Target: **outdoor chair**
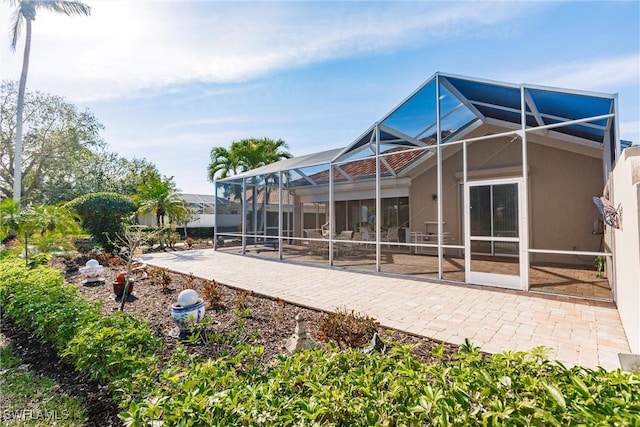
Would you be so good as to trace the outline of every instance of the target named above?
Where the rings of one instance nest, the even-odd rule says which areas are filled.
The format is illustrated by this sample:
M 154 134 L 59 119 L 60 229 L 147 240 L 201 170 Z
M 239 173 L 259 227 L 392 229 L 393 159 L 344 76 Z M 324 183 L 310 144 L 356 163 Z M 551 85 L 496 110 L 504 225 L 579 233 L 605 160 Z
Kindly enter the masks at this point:
M 329 247 L 329 243 L 325 239 L 320 232 L 313 230 L 306 231 L 308 238 L 313 239 L 319 239 L 317 240 L 309 240 L 309 247 L 312 254 L 324 256 L 326 252 L 328 255 Z
M 361 238 L 360 240 L 367 242 L 364 247 L 368 247 L 369 243 L 372 239 L 371 238 L 371 233 L 368 227 L 360 227 L 359 231 Z
M 389 244 L 391 242 L 395 242 L 399 243 L 399 233 L 400 227 L 390 227 L 387 232 L 386 239 L 386 240 Z
M 338 237 L 339 242 L 338 244 L 339 254 L 346 256 L 353 256 L 358 254 L 357 248 L 358 244 L 355 243 L 351 240 L 356 240 L 354 235 L 359 235 L 359 233 L 349 230 L 347 231 L 342 231 Z
M 349 230 L 344 230 L 346 231 L 342 231 L 339 236 L 338 239 L 343 240 L 352 240 L 353 231 Z

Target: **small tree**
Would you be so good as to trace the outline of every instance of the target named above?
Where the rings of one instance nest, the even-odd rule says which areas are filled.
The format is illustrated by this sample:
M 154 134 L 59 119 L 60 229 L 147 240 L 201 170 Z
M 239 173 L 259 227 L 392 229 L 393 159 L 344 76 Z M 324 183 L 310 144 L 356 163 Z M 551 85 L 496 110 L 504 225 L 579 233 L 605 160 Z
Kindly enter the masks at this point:
M 147 244 L 150 240 L 155 239 L 162 230 L 161 228 L 151 231 L 145 231 L 145 226 L 135 225 L 125 225 L 123 233 L 117 233 L 117 238 L 121 248 L 121 252 L 127 252 L 127 261 L 126 268 L 127 272 L 124 291 L 121 302 L 120 311 L 123 311 L 131 280 L 132 267 L 134 260 L 134 255 L 143 245 Z
M 183 221 L 184 238 L 186 239 L 188 237 L 188 233 L 187 228 L 188 223 L 195 222 L 199 220 L 200 218 L 198 211 L 191 207 L 187 206 L 187 209 L 186 214 Z
M 98 243 L 102 245 L 105 250 L 110 251 L 115 247 L 113 243 L 116 239 L 116 234 L 122 232 L 123 223 L 135 212 L 136 208 L 135 204 L 129 197 L 116 193 L 100 192 L 102 193 L 93 193 L 81 196 L 68 203 L 67 206 L 75 211 L 81 218 L 83 227 L 92 234 L 94 240 Z
M 79 234 L 81 229 L 75 215 L 64 206 L 43 205 L 29 206 L 22 207 L 12 199 L 5 199 L 0 205 L 1 210 L 0 221 L 0 231 L 3 236 L 6 234 L 8 238 L 24 239 L 24 249 L 25 257 L 28 264 L 29 250 L 31 246 L 41 253 L 47 253 L 58 250 L 72 248 L 68 237 Z

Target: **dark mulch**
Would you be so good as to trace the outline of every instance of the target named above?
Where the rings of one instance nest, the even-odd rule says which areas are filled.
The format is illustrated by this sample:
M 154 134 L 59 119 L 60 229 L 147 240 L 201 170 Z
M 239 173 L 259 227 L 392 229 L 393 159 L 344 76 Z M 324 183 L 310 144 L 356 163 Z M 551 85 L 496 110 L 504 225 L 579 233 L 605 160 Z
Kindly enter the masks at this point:
M 278 355 L 286 353 L 282 343 L 293 334 L 295 323 L 294 317 L 299 314 L 306 320 L 308 328 L 313 336 L 317 335 L 320 322 L 325 313 L 305 308 L 276 299 L 255 295 L 248 295 L 244 292 L 222 284 L 217 284 L 222 297 L 215 307 L 208 304 L 206 314 L 213 322 L 208 331 L 238 337 L 249 344 L 264 346 L 262 362 L 265 367 Z M 170 335 L 176 328 L 170 317 L 170 305 L 175 302 L 180 291 L 187 287 L 194 288 L 202 297 L 206 280 L 169 271 L 170 283 L 165 287 L 149 278 L 136 282 L 131 296 L 127 298 L 124 311 L 135 313 L 148 322 L 163 342 L 162 358 L 166 361 L 173 353 L 179 341 Z M 97 386 L 73 371 L 72 367 L 59 361 L 50 348 L 46 357 L 34 357 L 39 353 L 29 347 L 39 345 L 18 331 L 12 334 L 25 338 L 15 348 L 20 357 L 31 357 L 41 359 L 48 376 L 72 379 L 78 393 L 83 390 L 91 420 L 106 420 L 115 424 L 98 423 L 89 425 L 121 425 L 116 416 L 118 408 L 110 399 L 106 390 Z M 104 302 L 102 310 L 106 316 L 119 309 L 121 300 L 115 297 L 112 284 L 119 272 L 126 270 L 124 265 L 113 265 L 106 260 L 102 263 L 105 267 L 104 282 L 87 284 L 79 272 L 68 268 L 75 261 L 76 265 L 84 265 L 89 258 L 85 256 L 79 256 L 71 262 L 58 258 L 53 261 L 54 267 L 63 271 L 68 282 L 75 285 L 80 293 L 88 300 Z M 433 356 L 432 351 L 440 342 L 426 338 L 415 336 L 398 331 L 382 330 L 381 335 L 384 340 L 411 345 L 415 356 L 423 362 L 442 360 Z M 189 350 L 204 357 L 215 358 L 226 350 L 214 342 L 208 344 L 190 345 Z M 444 360 L 450 360 L 458 347 L 444 343 Z M 241 332 L 238 325 L 241 318 L 245 320 Z
M 108 388 L 90 380 L 86 375 L 75 371 L 71 365 L 60 359 L 52 347 L 39 341 L 36 337 L 21 330 L 8 319 L 2 319 L 0 330 L 6 340 L 11 344 L 14 351 L 21 359 L 23 364 L 27 365 L 30 371 L 42 376 L 50 378 L 58 383 L 62 392 L 70 396 L 83 398 L 87 412 L 88 418 L 86 426 L 99 427 L 123 426 L 117 415 L 119 411 L 117 403 L 113 401 Z

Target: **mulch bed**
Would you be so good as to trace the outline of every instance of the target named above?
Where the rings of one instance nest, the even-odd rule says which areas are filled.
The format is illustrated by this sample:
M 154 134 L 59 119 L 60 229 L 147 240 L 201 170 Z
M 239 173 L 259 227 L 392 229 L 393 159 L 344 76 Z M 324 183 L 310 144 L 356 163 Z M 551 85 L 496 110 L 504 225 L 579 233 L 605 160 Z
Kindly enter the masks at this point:
M 278 300 L 251 294 L 219 283 L 217 288 L 222 296 L 215 308 L 207 304 L 206 314 L 213 322 L 208 330 L 220 334 L 237 334 L 239 320 L 244 318 L 243 335 L 249 344 L 264 346 L 262 364 L 267 367 L 279 354 L 287 354 L 282 343 L 294 333 L 295 317 L 298 313 L 306 320 L 307 326 L 313 336 L 317 335 L 321 318 L 327 314 L 301 307 Z M 171 335 L 177 329 L 170 317 L 170 305 L 175 302 L 180 291 L 188 287 L 193 288 L 202 296 L 207 280 L 169 271 L 170 282 L 166 287 L 149 278 L 135 282 L 132 294 L 126 299 L 124 311 L 136 314 L 148 323 L 163 342 L 162 355 L 164 362 L 170 358 L 179 341 Z M 53 350 L 38 343 L 33 339 L 25 338 L 23 333 L 8 325 L 9 338 L 13 340 L 16 353 L 21 357 L 41 364 L 44 373 L 54 378 L 70 378 L 69 384 L 76 384 L 87 402 L 87 409 L 92 420 L 105 420 L 95 425 L 121 425 L 116 416 L 118 409 L 108 396 L 108 392 L 74 371 L 70 365 L 59 361 Z M 88 284 L 79 272 L 68 268 L 70 265 L 83 266 L 90 257 L 81 254 L 71 261 L 56 257 L 52 264 L 64 273 L 67 282 L 75 285 L 82 296 L 91 301 L 103 302 L 102 311 L 106 316 L 120 309 L 121 299 L 115 297 L 112 284 L 118 274 L 127 268 L 123 265 L 114 265 L 105 259 L 102 263 L 104 267 L 104 282 Z M 432 350 L 441 343 L 437 341 L 400 332 L 401 331 L 380 331 L 384 340 L 411 345 L 415 356 L 426 363 L 438 360 L 432 354 Z M 207 358 L 216 358 L 224 349 L 214 343 L 187 346 L 189 350 Z M 457 345 L 444 344 L 444 359 L 449 360 L 457 350 Z M 195 242 L 193 248 L 206 247 L 206 243 Z M 185 247 L 172 250 L 190 250 Z M 41 350 L 45 356 L 37 355 Z M 96 400 L 91 396 L 100 396 Z
M 122 421 L 116 416 L 119 412 L 117 403 L 111 398 L 111 394 L 108 388 L 90 380 L 87 375 L 74 370 L 73 366 L 59 358 L 53 347 L 39 341 L 36 337 L 21 330 L 5 317 L 0 324 L 0 330 L 5 340 L 11 344 L 15 354 L 19 356 L 28 370 L 41 376 L 50 378 L 60 385 L 60 391 L 70 396 L 83 398 L 88 418 L 85 426 L 96 427 L 122 426 Z

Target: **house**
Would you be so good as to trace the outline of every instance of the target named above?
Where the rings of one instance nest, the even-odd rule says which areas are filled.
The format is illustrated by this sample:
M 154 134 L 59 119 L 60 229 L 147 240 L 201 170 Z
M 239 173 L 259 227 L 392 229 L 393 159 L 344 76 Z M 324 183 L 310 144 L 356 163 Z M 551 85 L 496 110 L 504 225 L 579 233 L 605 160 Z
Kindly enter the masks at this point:
M 186 193 L 180 193 L 180 197 L 184 200 L 193 213 L 185 224 L 175 224 L 181 228 L 213 228 L 216 222 L 220 230 L 237 230 L 241 222 L 241 204 L 226 198 L 209 195 Z M 156 227 L 157 223 L 155 214 L 146 214 L 138 218 L 138 223 L 152 227 Z M 215 213 L 218 212 L 217 219 Z
M 622 151 L 618 127 L 617 95 L 493 81 L 437 72 L 386 115 L 376 122 L 350 144 L 340 148 L 284 160 L 216 182 L 216 195 L 224 191 L 244 196 L 240 202 L 244 220 L 239 231 L 227 233 L 216 230 L 216 234 L 235 238 L 239 244 L 218 249 L 250 255 L 262 239 L 279 242 L 271 251 L 261 251 L 259 256 L 359 270 L 392 273 L 461 283 L 606 300 L 615 299 L 614 252 L 605 235 L 612 232 L 604 224 L 592 197 L 602 196 L 610 174 Z

